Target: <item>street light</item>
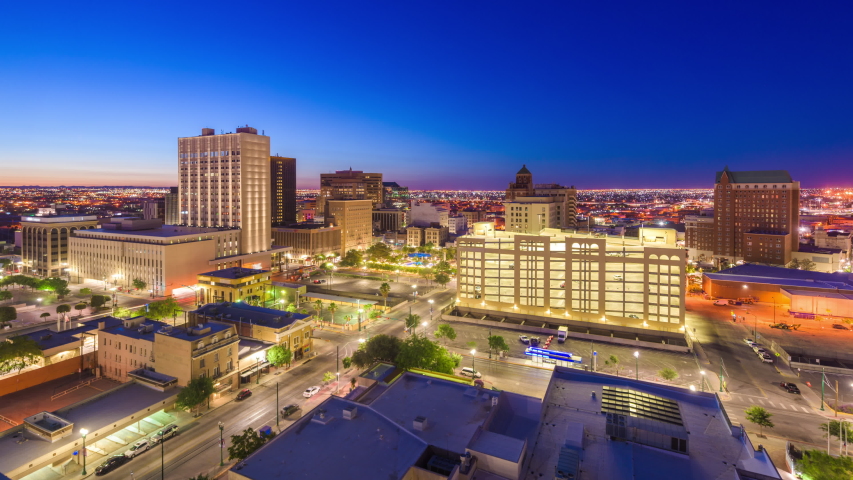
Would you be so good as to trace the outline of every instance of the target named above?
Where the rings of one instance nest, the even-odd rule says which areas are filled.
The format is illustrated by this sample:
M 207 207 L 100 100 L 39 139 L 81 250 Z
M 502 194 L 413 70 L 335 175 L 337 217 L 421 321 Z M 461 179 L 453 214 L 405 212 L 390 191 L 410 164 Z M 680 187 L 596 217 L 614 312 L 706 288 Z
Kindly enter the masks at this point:
M 361 332 L 362 330 L 362 315 L 365 309 L 359 308 L 357 312 L 358 312 L 358 331 Z
M 165 480 L 164 465 L 164 448 L 165 438 L 163 430 L 160 430 L 158 433 L 160 441 L 161 447 L 161 480 Z
M 701 391 L 704 392 L 705 374 L 707 373 L 703 370 L 700 371 L 701 377 Z
M 434 301 L 433 299 L 429 299 L 428 302 L 430 305 L 430 321 L 434 320 L 433 319 L 433 307 Z
M 220 466 L 224 466 L 223 451 L 224 443 L 223 436 L 224 424 L 220 421 L 219 423 L 218 421 L 218 426 L 220 434 Z
M 634 355 L 635 359 L 635 366 L 636 376 L 636 380 L 639 380 L 638 360 L 639 356 L 639 351 L 635 351 L 633 355 Z
M 472 349 L 470 352 L 472 356 L 472 370 L 474 370 L 475 372 L 474 363 L 476 351 L 475 349 Z
M 87 475 L 86 466 L 86 435 L 88 434 L 88 430 L 84 428 L 80 430 L 80 433 L 82 437 L 83 445 L 82 451 L 83 459 L 83 467 L 82 474 L 83 476 Z
M 259 384 L 260 373 L 260 369 L 259 365 L 262 353 L 261 355 L 260 351 L 256 356 L 256 366 L 257 374 L 256 385 Z
M 281 299 L 278 301 L 279 305 L 279 309 L 281 310 L 283 309 L 283 305 L 285 302 L 285 300 L 283 299 Z

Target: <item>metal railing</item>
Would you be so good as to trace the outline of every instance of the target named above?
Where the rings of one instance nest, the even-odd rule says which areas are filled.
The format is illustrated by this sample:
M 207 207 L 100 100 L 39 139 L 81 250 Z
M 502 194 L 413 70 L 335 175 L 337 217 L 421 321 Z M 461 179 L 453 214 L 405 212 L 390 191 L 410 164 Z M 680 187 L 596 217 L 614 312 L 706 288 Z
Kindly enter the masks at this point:
M 212 343 L 201 348 L 193 350 L 192 357 L 195 358 L 199 356 L 219 348 L 235 343 L 239 341 L 239 337 L 235 335 L 228 338 L 222 340 L 215 343 Z

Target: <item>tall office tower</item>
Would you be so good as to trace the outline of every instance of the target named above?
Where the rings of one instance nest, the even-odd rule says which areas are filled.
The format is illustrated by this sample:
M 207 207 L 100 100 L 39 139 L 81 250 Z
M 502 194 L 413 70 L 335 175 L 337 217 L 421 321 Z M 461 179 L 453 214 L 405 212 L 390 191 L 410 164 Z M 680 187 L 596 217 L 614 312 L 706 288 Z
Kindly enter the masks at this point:
M 281 226 L 296 222 L 296 159 L 287 157 L 271 156 L 269 164 L 270 168 L 272 201 L 271 209 L 272 223 L 273 226 Z
M 181 220 L 180 211 L 180 206 L 179 187 L 170 187 L 170 192 L 165 195 L 165 219 L 164 217 L 165 224 L 172 225 L 180 224 Z
M 143 218 L 147 220 L 152 219 L 156 219 L 165 220 L 165 198 L 155 198 L 143 201 Z
M 383 185 L 381 173 L 366 173 L 362 171 L 355 171 L 351 169 L 320 175 L 320 193 L 317 199 L 316 211 L 325 212 L 326 201 L 331 199 L 342 200 L 353 200 L 370 199 L 375 207 L 379 207 L 383 203 L 385 190 Z
M 567 187 L 556 184 L 534 184 L 531 172 L 523 165 L 516 175 L 516 181 L 509 184 L 506 194 L 506 203 L 515 202 L 519 197 L 553 197 L 553 207 L 556 218 L 556 223 L 548 226 L 563 229 L 576 226 L 577 208 L 577 192 L 574 186 Z
M 178 138 L 178 150 L 180 186 L 181 223 L 189 226 L 210 227 L 229 227 L 241 229 L 240 254 L 261 252 L 270 250 L 271 244 L 270 139 L 266 136 L 257 134 L 257 129 L 246 126 L 237 128 L 236 133 L 231 133 L 216 135 L 212 128 L 203 128 L 201 136 Z
M 341 255 L 352 249 L 364 250 L 372 244 L 372 204 L 369 199 L 362 200 L 328 200 L 327 205 L 328 213 L 325 218 L 325 226 L 336 226 L 341 228 Z
M 714 194 L 714 226 L 716 233 L 714 244 L 714 258 L 727 260 L 732 264 L 740 260 L 753 263 L 786 264 L 791 260 L 791 252 L 798 252 L 799 201 L 800 183 L 793 180 L 787 170 L 731 172 L 727 166 L 723 171 L 717 172 Z

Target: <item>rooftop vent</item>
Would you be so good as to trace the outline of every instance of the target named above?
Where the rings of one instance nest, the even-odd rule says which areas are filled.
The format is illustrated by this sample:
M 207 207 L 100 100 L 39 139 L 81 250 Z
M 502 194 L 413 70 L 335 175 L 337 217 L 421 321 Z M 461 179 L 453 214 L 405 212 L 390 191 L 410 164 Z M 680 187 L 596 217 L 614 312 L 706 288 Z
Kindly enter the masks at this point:
M 427 418 L 423 416 L 417 416 L 413 421 L 413 429 L 419 431 L 425 431 L 427 428 Z
M 52 338 L 52 334 L 45 334 L 40 337 L 40 340 L 45 341 L 43 340 L 48 340 Z
M 211 128 L 202 128 L 202 136 L 208 136 L 215 135 L 215 130 Z
M 314 423 L 318 423 L 324 425 L 328 424 L 333 418 L 332 416 L 328 415 L 325 410 L 320 410 L 312 417 L 311 421 Z
M 348 407 L 343 409 L 343 418 L 347 420 L 351 420 L 354 419 L 357 415 L 357 407 L 355 406 L 350 406 Z

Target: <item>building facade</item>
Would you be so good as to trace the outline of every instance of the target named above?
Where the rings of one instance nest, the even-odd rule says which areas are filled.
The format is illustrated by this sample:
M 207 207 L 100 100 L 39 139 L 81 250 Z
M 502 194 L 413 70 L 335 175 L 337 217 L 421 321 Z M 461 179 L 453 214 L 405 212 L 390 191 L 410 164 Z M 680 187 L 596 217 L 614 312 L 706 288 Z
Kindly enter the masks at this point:
M 714 238 L 716 234 L 714 223 L 713 211 L 709 211 L 710 214 L 694 215 L 688 215 L 684 217 L 685 229 L 685 244 L 688 250 L 688 259 L 698 262 L 711 261 L 714 254 Z
M 317 211 L 326 212 L 326 204 L 328 200 L 336 199 L 341 200 L 359 200 L 370 199 L 374 208 L 383 205 L 385 189 L 383 185 L 381 173 L 366 173 L 362 171 L 355 171 L 351 169 L 320 175 L 320 193 L 317 198 Z
M 144 219 L 159 219 L 165 221 L 165 197 L 161 198 L 155 198 L 144 201 L 142 211 Z
M 555 223 L 549 227 L 566 229 L 576 227 L 577 223 L 577 190 L 573 187 L 565 187 L 558 184 L 534 184 L 532 173 L 524 166 L 517 172 L 515 182 L 510 183 L 506 192 L 505 204 L 519 201 L 520 198 L 539 197 L 550 197 L 555 218 Z
M 494 236 L 462 237 L 457 240 L 458 284 L 458 305 L 548 316 L 563 316 L 568 319 L 600 323 L 614 321 L 624 325 L 636 324 L 664 330 L 675 330 L 684 326 L 685 310 L 685 254 L 684 249 L 640 246 L 638 241 L 601 239 L 569 235 L 553 230 L 546 235 L 518 235 L 496 232 Z
M 557 210 L 557 206 L 554 202 L 554 198 L 547 196 L 535 196 L 523 197 L 519 196 L 510 202 L 505 202 L 505 232 L 524 233 L 538 235 L 544 228 L 559 228 Z
M 448 229 L 450 234 L 455 235 L 462 235 L 467 234 L 468 228 L 468 218 L 463 215 L 452 215 L 448 217 Z
M 282 226 L 287 225 L 296 221 L 296 159 L 287 157 L 271 156 L 270 161 L 271 196 L 272 201 L 271 210 L 272 226 Z
M 265 296 L 271 282 L 271 272 L 267 270 L 252 269 L 240 267 L 233 267 L 199 274 L 197 278 L 197 293 L 200 303 L 231 302 L 250 302 L 254 303 L 266 301 Z
M 321 254 L 328 255 L 342 250 L 341 235 L 341 226 L 333 226 L 329 227 L 319 224 L 301 224 L 288 227 L 276 227 L 272 229 L 273 241 L 274 245 L 291 246 L 290 258 L 305 260 Z
M 407 226 L 407 212 L 399 208 L 383 208 L 373 210 L 372 215 L 373 215 L 374 229 L 379 232 L 395 231 L 399 231 Z
M 165 214 L 164 223 L 168 225 L 177 225 L 181 223 L 180 206 L 180 202 L 179 187 L 170 187 L 170 191 L 165 194 L 164 201 Z
M 326 225 L 340 227 L 342 248 L 341 255 L 350 249 L 364 250 L 372 244 L 373 223 L 372 215 L 373 205 L 370 199 L 363 200 L 328 200 L 326 209 L 328 213 L 325 219 Z
M 246 126 L 237 129 L 236 133 L 216 135 L 213 129 L 207 128 L 202 129 L 202 136 L 178 138 L 179 192 L 181 207 L 181 224 L 198 227 L 218 227 L 239 228 L 241 233 L 240 254 L 264 252 L 270 250 L 271 207 L 270 138 L 256 133 L 256 129 Z
M 97 216 L 50 216 L 34 217 L 22 216 L 21 221 L 21 254 L 25 273 L 48 277 L 61 277 L 66 275 L 71 261 L 71 237 L 75 231 L 97 228 Z

